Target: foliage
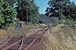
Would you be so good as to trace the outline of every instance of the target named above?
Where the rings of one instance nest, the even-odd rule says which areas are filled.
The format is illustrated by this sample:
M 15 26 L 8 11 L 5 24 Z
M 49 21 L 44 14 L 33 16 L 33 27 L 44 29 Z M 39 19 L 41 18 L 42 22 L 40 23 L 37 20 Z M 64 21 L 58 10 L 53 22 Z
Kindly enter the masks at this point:
M 23 0 L 21 1 L 23 2 L 19 5 L 18 12 L 21 11 L 20 14 L 23 14 L 19 17 L 21 17 L 20 20 L 22 20 L 26 22 L 30 22 L 34 24 L 34 23 L 38 23 L 39 21 L 39 17 L 38 8 L 34 2 L 33 0 L 25 0 L 27 1 Z M 20 2 L 19 1 L 19 3 L 20 3 Z M 20 11 L 20 9 L 21 9 L 21 10 Z M 24 12 L 25 12 L 25 13 L 24 14 Z
M 52 25 L 55 26 L 59 24 L 58 20 L 59 22 L 58 18 L 55 17 L 53 20 Z
M 46 15 L 50 17 L 58 17 L 59 19 L 59 21 L 57 22 L 61 23 L 66 24 L 64 23 L 70 24 L 68 23 L 72 24 L 76 24 L 75 22 L 76 20 L 76 6 L 74 2 L 70 2 L 70 0 L 50 0 L 48 3 L 49 6 L 46 10 Z M 62 23 L 62 20 L 65 20 L 66 22 L 63 21 Z M 54 21 L 54 20 L 53 19 L 53 21 Z M 70 21 L 67 21 L 68 20 Z M 71 23 L 71 21 L 72 21 L 72 22 Z
M 39 18 L 41 17 L 39 17 L 38 8 L 34 2 L 34 0 L 13 0 L 13 2 L 9 2 L 12 0 L 4 0 L 10 3 L 10 6 L 12 3 L 12 5 L 16 2 L 18 2 L 18 7 L 16 7 L 17 13 L 17 18 L 21 21 L 25 21 L 27 24 L 27 22 L 38 23 L 39 22 Z
M 17 18 L 21 21 L 25 21 L 27 23 L 28 22 L 29 23 L 30 22 L 34 24 L 35 23 L 39 23 L 40 17 L 38 11 L 39 8 L 38 8 L 34 2 L 34 0 L 3 0 L 9 2 L 9 3 L 12 7 L 14 3 L 17 2 L 18 2 L 18 7 L 16 7 L 17 13 Z M 12 1 L 12 2 L 11 3 L 11 1 Z
M 0 27 L 7 27 L 11 25 L 12 25 L 13 21 L 14 23 L 14 19 L 17 15 L 17 18 L 21 21 L 25 21 L 27 24 L 27 22 L 30 23 L 28 22 L 35 24 L 35 23 L 39 23 L 40 17 L 38 12 L 38 8 L 34 2 L 34 0 L 0 0 Z M 17 6 L 18 4 L 18 7 L 15 7 L 16 9 L 13 8 L 13 6 L 15 2 L 18 2 Z M 12 2 L 11 3 L 11 1 L 12 1 Z
M 1 1 L 0 4 L 0 27 L 3 28 L 10 26 L 13 22 L 16 14 L 15 15 L 15 11 L 11 6 L 10 7 L 8 2 L 7 2 Z

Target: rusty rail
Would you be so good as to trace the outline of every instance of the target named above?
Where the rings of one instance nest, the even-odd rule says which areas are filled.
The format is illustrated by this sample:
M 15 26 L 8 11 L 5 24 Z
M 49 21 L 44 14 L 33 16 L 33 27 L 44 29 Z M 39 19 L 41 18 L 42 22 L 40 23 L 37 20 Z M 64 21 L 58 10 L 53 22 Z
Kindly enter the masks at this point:
M 29 36 L 25 38 L 27 38 L 33 35 L 34 34 L 36 34 L 41 31 L 45 29 L 46 28 L 43 28 L 34 33 L 29 35 Z
M 48 29 L 44 29 L 46 30 L 43 30 L 42 34 L 41 34 L 36 38 L 26 47 L 25 48 L 24 50 L 28 50 L 34 43 L 37 39 L 41 37 Z
M 10 40 L 14 37 L 12 36 L 10 36 L 9 39 L 4 42 L 0 47 L 0 49 L 5 46 L 8 42 Z
M 22 38 L 20 48 L 19 46 L 18 50 L 21 50 L 23 46 L 24 43 L 23 42 L 24 38 Z
M 12 47 L 18 43 L 21 42 L 22 38 L 21 40 L 19 40 L 16 42 L 12 44 L 11 45 L 4 48 L 1 50 L 6 50 Z
M 28 37 L 25 38 L 21 36 L 21 38 L 15 42 L 8 46 L 4 47 L 8 43 L 8 41 L 12 39 L 12 37 L 7 40 L 0 48 L 1 50 L 9 50 L 11 47 L 14 47 L 16 44 L 20 43 L 20 45 L 18 46 L 17 50 L 21 50 L 24 49 L 24 50 L 28 50 L 29 48 L 32 47 L 32 46 L 36 40 L 38 40 L 38 38 L 41 38 L 43 34 L 50 28 L 43 28 L 43 29 L 41 29 L 34 33 L 33 35 L 29 35 Z M 26 47 L 25 46 L 26 43 L 24 44 L 24 40 L 26 40 L 28 42 L 28 45 Z M 32 39 L 29 41 L 29 38 Z M 24 48 L 22 48 L 24 46 Z M 35 36 L 33 37 L 33 36 Z M 31 38 L 32 37 L 32 38 Z M 29 41 L 29 42 L 28 41 Z M 4 48 L 3 47 L 4 47 Z

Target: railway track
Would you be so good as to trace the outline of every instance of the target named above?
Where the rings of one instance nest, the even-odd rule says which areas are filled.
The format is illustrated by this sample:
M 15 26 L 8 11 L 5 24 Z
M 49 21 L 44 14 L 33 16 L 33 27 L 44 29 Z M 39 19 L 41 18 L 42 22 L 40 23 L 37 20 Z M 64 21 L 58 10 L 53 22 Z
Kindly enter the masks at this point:
M 42 44 L 43 46 L 42 42 L 42 40 L 43 42 L 42 37 L 44 34 L 49 28 L 43 28 L 39 30 L 33 34 L 28 36 L 29 37 L 27 37 L 23 35 L 19 36 L 20 37 L 15 37 L 11 36 L 0 46 L 0 50 L 43 50 Z

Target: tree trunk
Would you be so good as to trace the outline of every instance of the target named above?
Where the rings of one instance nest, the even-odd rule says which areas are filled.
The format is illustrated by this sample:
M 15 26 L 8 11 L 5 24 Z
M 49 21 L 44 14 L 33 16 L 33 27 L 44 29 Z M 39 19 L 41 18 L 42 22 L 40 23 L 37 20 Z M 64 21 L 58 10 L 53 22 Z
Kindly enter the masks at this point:
M 28 25 L 28 10 L 26 8 L 27 13 L 26 11 L 26 25 Z

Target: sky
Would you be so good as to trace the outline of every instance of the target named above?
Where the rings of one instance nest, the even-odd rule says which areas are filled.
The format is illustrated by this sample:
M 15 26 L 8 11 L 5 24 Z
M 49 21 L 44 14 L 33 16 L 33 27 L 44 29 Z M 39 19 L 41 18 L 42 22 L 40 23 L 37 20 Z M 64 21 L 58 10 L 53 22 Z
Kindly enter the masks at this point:
M 47 4 L 49 0 L 35 0 L 36 5 L 39 7 L 39 13 L 41 14 L 45 14 L 45 11 L 48 6 L 48 4 Z M 76 5 L 76 0 L 71 0 L 69 1 L 74 1 Z
M 48 4 L 47 4 L 49 0 L 35 0 L 36 5 L 39 7 L 39 12 L 40 14 L 44 14 L 45 12 L 45 10 L 48 6 Z
M 75 2 L 76 5 L 76 0 L 69 0 Z

